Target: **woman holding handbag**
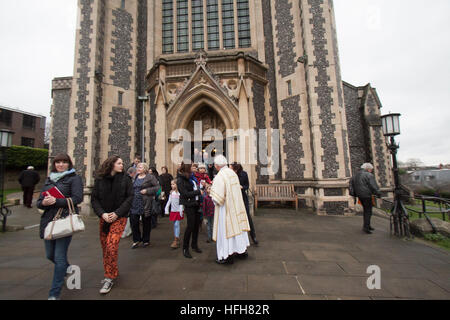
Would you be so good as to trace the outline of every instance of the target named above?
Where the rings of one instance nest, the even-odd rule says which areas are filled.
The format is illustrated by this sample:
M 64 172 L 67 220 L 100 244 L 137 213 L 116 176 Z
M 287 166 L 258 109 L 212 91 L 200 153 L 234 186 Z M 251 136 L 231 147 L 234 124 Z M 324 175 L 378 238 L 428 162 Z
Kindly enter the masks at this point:
M 69 214 L 69 205 L 66 198 L 71 198 L 75 209 L 75 213 L 78 214 L 78 210 L 77 205 L 81 203 L 83 199 L 83 184 L 81 178 L 76 174 L 70 157 L 66 154 L 58 154 L 52 161 L 50 174 L 45 183 L 37 203 L 37 207 L 45 212 L 41 216 L 40 227 L 40 238 L 44 239 L 45 228 L 53 221 L 58 212 L 61 212 L 61 218 L 66 218 Z M 54 263 L 54 274 L 51 289 L 49 293 L 49 300 L 59 300 L 62 288 L 69 264 L 67 258 L 68 248 L 72 239 L 72 235 L 54 240 L 44 240 L 47 259 Z M 65 198 L 56 198 L 46 192 L 55 187 L 59 190 Z
M 148 173 L 149 167 L 144 163 L 139 163 L 137 166 L 137 173 L 133 181 L 134 195 L 133 201 L 130 213 L 130 220 L 133 237 L 132 249 L 136 249 L 142 241 L 144 247 L 150 246 L 150 236 L 152 224 L 151 209 L 152 203 L 156 194 L 160 187 L 158 181 L 154 175 Z M 140 220 L 142 216 L 143 231 L 141 235 L 140 229 Z
M 100 291 L 101 294 L 109 293 L 114 283 L 119 274 L 118 269 L 118 255 L 119 243 L 127 222 L 127 218 L 132 204 L 134 195 L 133 190 L 133 185 L 130 177 L 123 172 L 124 168 L 123 161 L 117 156 L 112 156 L 105 161 L 97 172 L 94 186 L 91 197 L 91 203 L 94 211 L 100 219 L 100 237 L 103 253 L 104 274 L 105 278 L 102 282 L 103 286 Z

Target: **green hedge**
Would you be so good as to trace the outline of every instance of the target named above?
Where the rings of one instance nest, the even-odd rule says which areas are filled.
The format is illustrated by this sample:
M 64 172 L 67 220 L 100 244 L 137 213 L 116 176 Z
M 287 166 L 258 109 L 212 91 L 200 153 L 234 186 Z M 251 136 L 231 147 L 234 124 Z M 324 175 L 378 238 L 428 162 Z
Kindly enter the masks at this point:
M 35 167 L 35 169 L 40 169 L 47 168 L 48 164 L 48 160 L 49 152 L 47 149 L 42 149 L 34 148 L 19 146 L 12 146 L 7 149 L 7 162 L 6 167 L 12 169 L 26 169 L 26 167 L 31 166 Z
M 423 189 L 419 191 L 418 194 L 426 196 L 430 196 L 435 197 L 436 195 L 436 191 L 433 189 Z M 438 197 L 450 199 L 450 193 L 446 192 L 440 192 Z

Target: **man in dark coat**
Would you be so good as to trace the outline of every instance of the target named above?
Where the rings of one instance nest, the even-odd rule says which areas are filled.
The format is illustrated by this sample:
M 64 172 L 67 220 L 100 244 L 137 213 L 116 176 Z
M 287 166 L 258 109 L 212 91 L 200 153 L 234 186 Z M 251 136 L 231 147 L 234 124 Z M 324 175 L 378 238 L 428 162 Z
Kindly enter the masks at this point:
M 361 167 L 361 169 L 352 179 L 350 183 L 350 195 L 358 197 L 360 200 L 364 210 L 364 218 L 363 231 L 369 234 L 371 234 L 374 229 L 371 226 L 370 220 L 372 215 L 372 195 L 377 195 L 375 196 L 380 197 L 380 191 L 373 174 L 373 166 L 369 163 L 364 163 Z
M 29 208 L 32 208 L 32 203 L 33 195 L 35 187 L 39 182 L 40 181 L 40 177 L 37 171 L 34 170 L 34 167 L 30 166 L 26 170 L 22 171 L 18 179 L 18 180 L 22 187 L 23 193 L 23 205 Z

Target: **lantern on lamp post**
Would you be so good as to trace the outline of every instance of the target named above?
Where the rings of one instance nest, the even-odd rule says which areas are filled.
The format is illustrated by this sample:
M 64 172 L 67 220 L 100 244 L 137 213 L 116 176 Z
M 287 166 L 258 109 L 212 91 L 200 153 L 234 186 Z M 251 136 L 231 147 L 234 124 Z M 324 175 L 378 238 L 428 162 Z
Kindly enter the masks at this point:
M 395 143 L 394 137 L 400 134 L 400 124 L 399 120 L 400 114 L 396 113 L 381 116 L 383 134 L 388 139 L 387 146 L 392 156 L 392 160 L 394 179 L 395 186 L 394 197 L 394 203 L 391 212 L 391 232 L 393 225 L 395 235 L 400 236 L 410 236 L 409 227 L 409 220 L 407 211 L 402 202 L 401 195 L 401 191 L 399 177 L 399 172 L 396 155 L 399 148 L 399 145 Z
M 8 208 L 4 206 L 4 183 L 6 160 L 7 160 L 6 151 L 12 144 L 12 137 L 14 132 L 4 129 L 0 129 L 0 157 L 1 155 L 0 164 L 0 185 L 1 191 L 0 195 L 1 199 L 0 208 L 0 212 L 3 217 L 3 223 L 2 221 L 3 226 L 2 231 L 5 232 L 6 230 L 6 223 L 7 217 L 12 213 Z

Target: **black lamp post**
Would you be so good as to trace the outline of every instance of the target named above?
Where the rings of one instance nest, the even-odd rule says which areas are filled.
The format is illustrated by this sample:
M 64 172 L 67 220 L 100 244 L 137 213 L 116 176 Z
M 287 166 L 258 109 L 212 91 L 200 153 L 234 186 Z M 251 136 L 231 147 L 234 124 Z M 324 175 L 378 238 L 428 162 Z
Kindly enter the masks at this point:
M 394 203 L 391 212 L 391 233 L 393 225 L 395 235 L 400 236 L 410 236 L 409 227 L 409 220 L 407 211 L 404 206 L 401 197 L 401 191 L 399 177 L 399 173 L 396 156 L 399 145 L 395 143 L 394 137 L 400 134 L 400 125 L 399 120 L 400 114 L 397 113 L 389 114 L 381 116 L 383 133 L 389 140 L 387 143 L 387 147 L 392 155 L 393 163 L 393 170 L 395 187 L 394 198 Z
M 5 232 L 6 230 L 6 223 L 7 217 L 12 213 L 8 208 L 4 206 L 4 182 L 6 162 L 7 158 L 6 153 L 7 148 L 11 147 L 12 141 L 12 137 L 14 132 L 4 129 L 0 129 L 0 157 L 1 155 L 0 164 L 0 185 L 1 189 L 0 195 L 1 199 L 0 208 L 0 212 L 3 217 L 3 226 L 2 231 Z

